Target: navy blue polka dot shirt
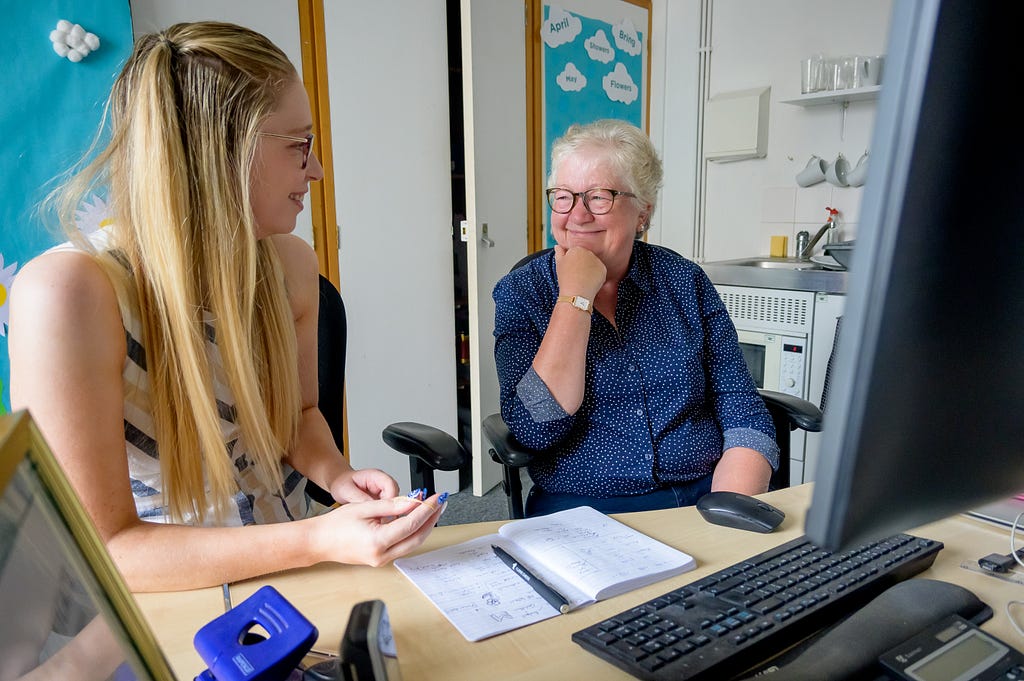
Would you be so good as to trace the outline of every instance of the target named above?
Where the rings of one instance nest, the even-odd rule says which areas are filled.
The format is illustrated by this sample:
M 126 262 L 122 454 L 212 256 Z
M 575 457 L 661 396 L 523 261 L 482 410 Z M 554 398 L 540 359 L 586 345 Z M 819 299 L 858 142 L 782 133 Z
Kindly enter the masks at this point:
M 539 257 L 505 276 L 495 287 L 495 356 L 501 391 L 502 416 L 515 437 L 526 446 L 543 451 L 529 468 L 532 480 L 546 491 L 604 497 L 647 493 L 665 485 L 695 480 L 710 474 L 726 449 L 739 445 L 760 451 L 775 470 L 779 462 L 772 421 L 745 364 L 730 317 L 715 288 L 700 267 L 671 250 L 636 241 L 626 277 L 619 283 L 615 327 L 595 311 L 587 351 L 584 399 L 578 411 L 571 416 L 563 410 L 531 366 L 548 325 L 558 292 L 553 252 Z

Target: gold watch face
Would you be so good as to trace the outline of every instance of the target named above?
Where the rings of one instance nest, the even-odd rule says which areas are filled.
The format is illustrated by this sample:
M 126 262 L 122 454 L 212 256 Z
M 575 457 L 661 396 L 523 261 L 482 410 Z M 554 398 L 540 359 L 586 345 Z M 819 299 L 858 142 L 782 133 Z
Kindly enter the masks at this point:
M 583 297 L 579 296 L 574 296 L 571 301 L 573 305 L 581 310 L 585 311 L 589 311 L 591 307 L 591 301 Z

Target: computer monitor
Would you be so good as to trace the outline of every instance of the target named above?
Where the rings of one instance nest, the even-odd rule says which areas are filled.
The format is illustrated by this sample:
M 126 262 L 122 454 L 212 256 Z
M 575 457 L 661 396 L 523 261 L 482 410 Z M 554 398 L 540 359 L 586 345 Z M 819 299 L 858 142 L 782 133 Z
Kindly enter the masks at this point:
M 175 677 L 154 636 L 62 470 L 26 412 L 0 416 L 0 616 L 0 681 L 32 679 L 139 681 L 173 681 Z
M 832 549 L 911 528 L 1024 489 L 1024 112 L 1013 103 L 1024 61 L 1018 33 L 1020 11 L 1016 3 L 900 0 L 894 3 L 887 52 L 843 322 L 831 382 L 819 463 L 805 530 L 810 540 Z

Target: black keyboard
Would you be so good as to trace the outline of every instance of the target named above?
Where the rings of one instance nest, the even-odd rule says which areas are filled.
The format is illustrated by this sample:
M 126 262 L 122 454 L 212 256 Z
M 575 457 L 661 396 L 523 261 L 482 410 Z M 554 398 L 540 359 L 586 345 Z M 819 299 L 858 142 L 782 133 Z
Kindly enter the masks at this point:
M 818 631 L 843 619 L 893 584 L 905 580 L 929 567 L 944 544 L 937 541 L 901 534 L 835 554 L 819 548 L 802 536 L 572 634 L 573 642 L 638 678 L 654 680 L 701 679 L 728 680 L 778 655 Z

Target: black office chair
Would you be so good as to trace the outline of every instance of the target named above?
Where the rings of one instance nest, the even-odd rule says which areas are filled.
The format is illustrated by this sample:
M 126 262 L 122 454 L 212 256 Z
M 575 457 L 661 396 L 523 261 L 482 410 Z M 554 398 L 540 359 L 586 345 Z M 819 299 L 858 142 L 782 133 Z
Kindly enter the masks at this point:
M 776 441 L 780 451 L 779 464 L 770 481 L 769 489 L 779 489 L 789 486 L 791 432 L 798 428 L 812 432 L 821 431 L 822 413 L 820 408 L 804 399 L 776 391 L 760 389 L 759 392 L 772 418 L 776 433 Z M 482 427 L 492 445 L 489 451 L 491 459 L 503 465 L 503 488 L 508 498 L 509 513 L 511 518 L 521 518 L 525 516 L 524 509 L 523 490 L 520 469 L 528 465 L 538 453 L 520 444 L 509 431 L 500 414 L 492 414 L 484 419 Z M 552 249 L 545 249 L 525 256 L 512 266 L 511 272 Z
M 347 316 L 342 296 L 330 280 L 320 274 L 319 283 L 318 362 L 319 406 L 339 448 L 344 451 L 344 417 L 343 398 L 347 341 Z M 460 443 L 445 432 L 433 427 L 417 423 L 401 422 L 388 425 L 382 432 L 383 441 L 394 449 L 410 456 L 409 464 L 413 490 L 424 486 L 431 495 L 435 490 L 433 470 L 456 471 L 468 463 L 469 457 Z M 333 505 L 334 501 L 329 492 L 307 479 L 306 492 L 311 498 L 327 506 Z

